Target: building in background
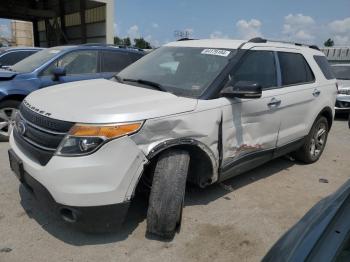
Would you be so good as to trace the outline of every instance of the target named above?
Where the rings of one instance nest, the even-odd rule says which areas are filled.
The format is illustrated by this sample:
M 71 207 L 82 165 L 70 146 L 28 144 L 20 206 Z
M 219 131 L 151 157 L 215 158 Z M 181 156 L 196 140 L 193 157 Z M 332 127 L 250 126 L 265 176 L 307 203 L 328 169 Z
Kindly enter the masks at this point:
M 342 47 L 329 47 L 321 48 L 321 51 L 323 51 L 327 58 L 330 63 L 350 63 L 350 46 L 344 46 Z
M 113 44 L 114 40 L 114 0 L 1 0 L 0 11 L 0 17 L 2 18 L 32 22 L 32 28 L 34 43 L 35 46 L 47 47 L 70 44 L 99 43 L 104 43 Z M 29 31 L 20 30 L 21 33 L 17 34 L 18 40 L 23 41 Z
M 11 23 L 11 30 L 12 34 L 11 45 L 14 46 L 34 46 L 33 26 L 32 22 L 22 21 L 16 20 L 12 20 Z

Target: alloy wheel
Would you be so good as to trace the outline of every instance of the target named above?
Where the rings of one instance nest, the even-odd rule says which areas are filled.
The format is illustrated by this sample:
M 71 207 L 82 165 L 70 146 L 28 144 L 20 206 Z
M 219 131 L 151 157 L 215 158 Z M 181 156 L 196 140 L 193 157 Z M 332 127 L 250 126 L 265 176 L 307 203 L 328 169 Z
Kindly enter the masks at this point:
M 0 109 L 0 136 L 4 138 L 8 138 L 11 133 L 14 124 L 16 113 L 18 110 L 19 109 L 7 107 L 5 108 Z

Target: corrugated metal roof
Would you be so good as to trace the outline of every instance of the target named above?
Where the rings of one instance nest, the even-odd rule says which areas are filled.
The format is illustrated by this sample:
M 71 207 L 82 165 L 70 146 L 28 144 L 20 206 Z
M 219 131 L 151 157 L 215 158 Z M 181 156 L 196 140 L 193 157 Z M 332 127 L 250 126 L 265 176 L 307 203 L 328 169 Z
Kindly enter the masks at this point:
M 328 60 L 333 61 L 350 61 L 350 46 L 346 46 L 342 47 L 335 47 L 321 48 L 321 52 L 322 50 L 325 54 Z

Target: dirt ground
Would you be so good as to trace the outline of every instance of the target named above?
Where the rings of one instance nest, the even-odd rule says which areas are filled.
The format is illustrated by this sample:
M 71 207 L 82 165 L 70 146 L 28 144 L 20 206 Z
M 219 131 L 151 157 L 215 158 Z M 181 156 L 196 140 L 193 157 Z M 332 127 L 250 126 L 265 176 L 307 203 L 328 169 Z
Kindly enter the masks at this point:
M 69 227 L 54 216 L 41 208 L 33 198 L 19 183 L 15 176 L 10 171 L 7 160 L 8 143 L 0 143 L 0 262 L 18 262 L 22 261 L 31 262 L 50 261 L 54 262 L 73 261 L 218 261 L 259 261 L 278 238 L 304 215 L 317 201 L 333 192 L 350 177 L 350 132 L 344 119 L 338 119 L 333 125 L 325 151 L 320 161 L 311 165 L 303 165 L 284 157 L 273 161 L 248 173 L 227 181 L 223 184 L 215 185 L 203 190 L 191 187 L 187 192 L 181 232 L 170 242 L 145 239 L 146 215 L 146 202 L 139 198 L 132 206 L 125 224 L 119 232 L 99 235 L 84 234 Z M 319 183 L 320 178 L 328 179 L 329 183 Z

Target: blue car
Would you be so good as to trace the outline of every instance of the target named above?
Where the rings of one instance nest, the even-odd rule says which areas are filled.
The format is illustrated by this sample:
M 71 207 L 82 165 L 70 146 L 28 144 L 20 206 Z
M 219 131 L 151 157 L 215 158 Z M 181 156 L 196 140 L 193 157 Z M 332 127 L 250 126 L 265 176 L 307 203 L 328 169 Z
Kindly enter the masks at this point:
M 124 68 L 142 57 L 145 53 L 141 50 L 133 48 L 126 48 L 104 45 L 83 45 L 79 46 L 62 46 L 45 49 L 34 54 L 26 58 L 5 70 L 0 70 L 0 140 L 4 141 L 8 140 L 9 135 L 15 113 L 22 100 L 30 93 L 41 88 L 68 82 L 100 78 L 104 78 L 109 79 Z
M 9 48 L 0 48 L 0 68 L 7 68 L 15 64 L 31 55 L 32 55 L 41 50 L 43 50 L 43 48 L 31 47 L 11 47 Z

